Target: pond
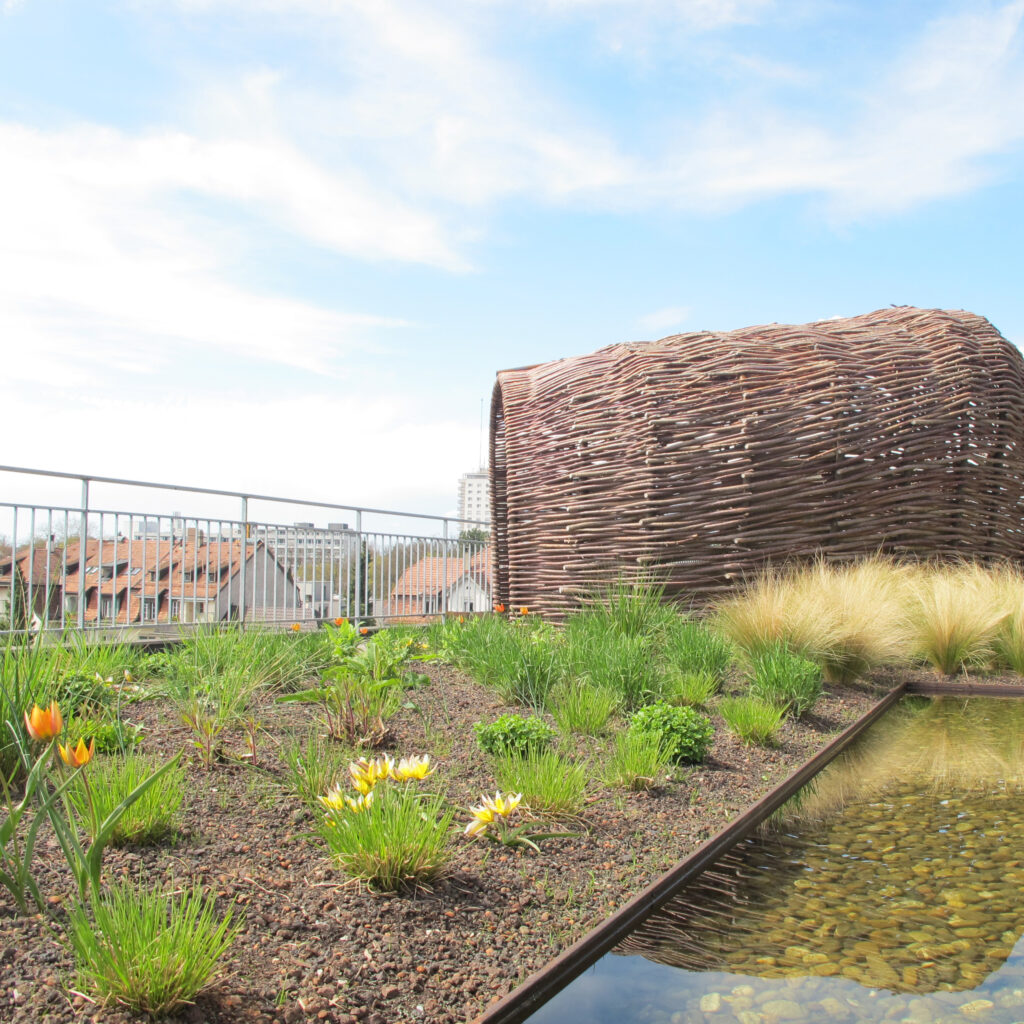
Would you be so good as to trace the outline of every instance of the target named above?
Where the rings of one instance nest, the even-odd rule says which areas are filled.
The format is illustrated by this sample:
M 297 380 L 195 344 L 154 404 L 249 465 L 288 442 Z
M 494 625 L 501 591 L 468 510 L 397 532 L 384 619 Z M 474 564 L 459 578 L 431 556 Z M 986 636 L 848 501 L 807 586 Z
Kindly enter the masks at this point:
M 925 701 L 909 699 L 793 800 L 773 823 L 732 850 L 530 1018 L 532 1024 L 586 1022 L 654 1024 L 767 1024 L 809 1021 L 949 1022 L 1024 1022 L 1024 771 L 1024 702 L 986 699 Z

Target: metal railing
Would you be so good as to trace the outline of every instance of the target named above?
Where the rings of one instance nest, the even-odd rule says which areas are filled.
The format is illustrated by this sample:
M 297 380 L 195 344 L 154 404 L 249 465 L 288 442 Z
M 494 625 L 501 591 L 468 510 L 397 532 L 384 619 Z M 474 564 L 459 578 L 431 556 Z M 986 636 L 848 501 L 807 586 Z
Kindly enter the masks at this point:
M 343 618 L 360 625 L 426 621 L 452 613 L 475 613 L 491 609 L 490 555 L 485 524 L 468 520 L 206 488 L 0 466 L 0 632 L 59 632 L 70 628 L 144 640 L 178 633 L 182 626 L 229 622 L 305 628 Z M 32 477 L 76 488 L 80 500 L 62 503 L 14 500 L 12 480 L 23 490 Z M 178 500 L 221 505 L 218 511 L 167 511 L 167 492 L 177 492 Z M 119 509 L 96 499 L 99 488 L 118 491 Z M 283 523 L 282 508 L 301 509 L 305 518 Z M 272 515 L 253 515 L 264 504 Z M 222 506 L 237 502 L 235 516 Z

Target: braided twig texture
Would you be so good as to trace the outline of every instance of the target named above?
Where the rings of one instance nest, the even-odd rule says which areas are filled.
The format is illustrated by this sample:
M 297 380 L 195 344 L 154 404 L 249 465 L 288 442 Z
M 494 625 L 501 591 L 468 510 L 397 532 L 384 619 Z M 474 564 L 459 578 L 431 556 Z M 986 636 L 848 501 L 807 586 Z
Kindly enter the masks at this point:
M 852 318 L 796 326 L 772 324 L 720 334 L 690 333 L 652 342 L 614 345 L 584 356 L 499 373 L 492 398 L 490 443 L 496 602 L 558 618 L 612 576 L 664 579 L 667 593 L 707 600 L 766 565 L 823 553 L 838 559 L 876 552 L 923 557 L 1020 558 L 1024 498 L 1024 359 L 985 318 L 966 312 L 895 307 Z

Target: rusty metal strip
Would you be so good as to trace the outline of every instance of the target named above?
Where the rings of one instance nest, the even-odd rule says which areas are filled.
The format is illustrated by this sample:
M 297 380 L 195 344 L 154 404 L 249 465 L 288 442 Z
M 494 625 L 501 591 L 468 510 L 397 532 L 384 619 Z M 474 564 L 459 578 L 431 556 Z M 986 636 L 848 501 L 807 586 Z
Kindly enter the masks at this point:
M 613 914 L 478 1017 L 473 1024 L 519 1024 L 617 944 L 659 908 L 683 886 L 711 865 L 732 846 L 749 835 L 903 696 L 907 689 L 907 683 L 900 683 L 865 714 L 769 793 Z
M 971 681 L 959 682 L 952 679 L 937 679 L 925 681 L 913 681 L 906 683 L 906 695 L 933 696 L 981 697 L 999 697 L 1020 698 L 1024 697 L 1024 684 L 1002 684 L 980 683 Z

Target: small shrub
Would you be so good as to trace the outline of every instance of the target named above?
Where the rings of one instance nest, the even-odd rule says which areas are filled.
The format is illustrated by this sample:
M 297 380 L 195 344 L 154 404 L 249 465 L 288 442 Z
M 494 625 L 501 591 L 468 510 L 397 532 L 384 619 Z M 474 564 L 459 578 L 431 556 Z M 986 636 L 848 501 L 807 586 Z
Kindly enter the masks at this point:
M 555 731 L 543 720 L 534 716 L 525 717 L 509 713 L 501 716 L 493 722 L 486 725 L 480 722 L 474 723 L 473 727 L 478 747 L 485 753 L 497 757 L 520 755 L 547 747 L 555 736 Z
M 765 702 L 754 697 L 734 697 L 724 699 L 719 703 L 718 709 L 729 730 L 746 745 L 774 745 L 777 731 L 785 715 L 785 709 Z
M 549 701 L 550 711 L 563 732 L 595 736 L 603 732 L 609 719 L 620 703 L 617 695 L 604 688 L 591 686 L 579 680 L 566 680 L 552 689 Z
M 719 690 L 720 682 L 718 678 L 706 672 L 688 672 L 672 676 L 666 681 L 662 689 L 661 697 L 669 703 L 697 707 L 705 707 Z
M 99 824 L 146 779 L 161 767 L 161 762 L 154 757 L 129 753 L 122 757 L 94 759 L 88 766 L 88 784 L 95 814 L 90 811 L 85 779 L 81 775 L 68 792 L 71 802 L 87 830 L 91 832 L 95 823 Z M 140 845 L 160 842 L 176 833 L 184 794 L 185 770 L 179 763 L 167 770 L 132 803 L 126 809 L 114 828 L 110 841 L 114 845 Z
M 636 791 L 652 788 L 669 767 L 671 760 L 660 735 L 654 732 L 630 728 L 617 734 L 614 746 L 605 769 L 604 780 L 606 785 Z
M 621 577 L 609 586 L 596 602 L 579 614 L 592 620 L 598 632 L 611 632 L 623 637 L 638 637 L 655 638 L 660 637 L 676 615 L 675 611 L 663 602 L 665 586 L 652 576 L 632 581 Z
M 182 893 L 148 892 L 139 885 L 128 881 L 115 885 L 92 902 L 92 921 L 84 906 L 73 906 L 69 914 L 70 937 L 79 976 L 79 984 L 102 1000 L 122 1004 L 142 1013 L 160 1017 L 192 1001 L 214 978 L 217 961 L 230 946 L 242 926 L 230 908 L 218 921 L 213 896 L 204 897 L 199 886 Z
M 441 875 L 451 859 L 449 829 L 455 812 L 440 795 L 422 796 L 410 785 L 376 786 L 368 798 L 353 800 L 359 810 L 337 806 L 327 810 L 320 833 L 325 840 L 332 856 L 344 873 L 352 878 L 362 880 L 376 889 L 390 891 L 412 889 Z
M 505 791 L 521 793 L 523 802 L 533 813 L 554 818 L 579 815 L 583 807 L 587 775 L 585 767 L 580 763 L 567 760 L 551 750 L 531 750 L 525 753 L 501 758 L 495 764 L 495 774 L 500 788 Z
M 812 709 L 822 692 L 822 672 L 817 664 L 793 652 L 784 644 L 779 643 L 769 647 L 758 655 L 754 662 L 754 677 L 750 689 L 750 695 L 785 711 L 795 717 L 800 718 Z
M 664 747 L 672 763 L 702 762 L 714 733 L 713 727 L 709 719 L 692 708 L 672 706 L 662 700 L 635 711 L 630 720 L 630 730 L 640 733 L 648 733 L 657 736 Z

